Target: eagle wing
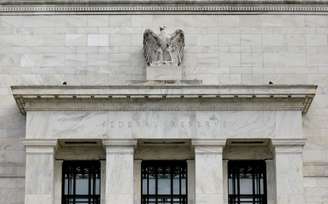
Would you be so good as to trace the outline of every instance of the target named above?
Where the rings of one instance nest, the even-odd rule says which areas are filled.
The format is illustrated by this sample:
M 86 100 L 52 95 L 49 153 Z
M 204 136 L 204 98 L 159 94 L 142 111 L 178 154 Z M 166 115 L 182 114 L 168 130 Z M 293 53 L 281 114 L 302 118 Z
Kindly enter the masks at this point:
M 157 50 L 160 48 L 160 40 L 157 34 L 155 34 L 152 30 L 148 29 L 146 29 L 143 35 L 143 43 L 144 55 L 147 65 L 151 65 L 153 63 L 151 62 L 158 61 L 159 59 L 159 55 Z
M 173 61 L 175 61 L 180 65 L 182 61 L 184 53 L 184 48 L 185 44 L 184 39 L 184 33 L 181 29 L 177 29 L 171 36 L 172 36 L 170 40 L 171 54 L 172 52 Z

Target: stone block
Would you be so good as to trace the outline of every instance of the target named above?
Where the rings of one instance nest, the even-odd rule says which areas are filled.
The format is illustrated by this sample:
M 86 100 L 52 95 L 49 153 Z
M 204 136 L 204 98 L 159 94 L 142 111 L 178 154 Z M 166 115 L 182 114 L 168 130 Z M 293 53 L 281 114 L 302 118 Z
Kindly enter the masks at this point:
M 263 35 L 263 46 L 284 46 L 286 41 L 285 40 L 284 35 L 280 34 L 270 34 L 266 35 Z
M 88 35 L 88 46 L 109 46 L 109 36 L 105 34 L 92 34 Z
M 86 36 L 81 34 L 67 34 L 65 37 L 65 45 L 68 46 L 85 46 L 86 42 Z
M 89 17 L 87 18 L 87 22 L 88 26 L 95 27 L 102 27 L 106 26 L 105 27 L 109 25 L 109 21 L 108 16 L 103 15 L 101 16 L 95 16 Z
M 181 66 L 171 65 L 151 65 L 153 66 L 148 66 L 146 69 L 146 79 L 149 80 L 182 80 L 182 70 Z

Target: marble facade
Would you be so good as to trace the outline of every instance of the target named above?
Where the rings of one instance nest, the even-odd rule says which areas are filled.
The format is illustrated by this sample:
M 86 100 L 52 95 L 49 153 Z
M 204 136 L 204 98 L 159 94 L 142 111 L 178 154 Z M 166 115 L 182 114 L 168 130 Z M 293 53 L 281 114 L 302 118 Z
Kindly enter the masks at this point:
M 94 0 L 71 1 L 67 0 L 0 0 L 0 204 L 62 204 L 62 165 L 64 160 L 99 160 L 101 164 L 101 204 L 120 203 L 141 204 L 141 164 L 143 160 L 185 160 L 188 164 L 188 204 L 228 203 L 228 160 L 265 160 L 267 168 L 267 204 L 328 204 L 328 141 L 327 136 L 328 68 L 328 0 L 269 1 L 173 0 L 166 1 Z M 173 30 L 182 29 L 185 35 L 184 59 L 178 69 L 167 70 L 145 66 L 142 50 L 142 34 L 146 28 L 157 30 L 162 24 Z M 69 145 L 64 142 L 81 142 L 81 145 Z M 83 145 L 83 141 L 95 144 Z M 252 142 L 262 144 L 252 146 Z
M 187 111 L 174 110 L 170 104 L 170 96 L 176 97 L 177 92 L 172 92 L 169 86 L 151 86 L 152 91 L 135 107 L 133 103 L 120 107 L 115 110 L 106 110 L 106 106 L 97 104 L 115 103 L 116 99 L 123 103 L 131 97 L 128 91 L 132 86 L 121 87 L 119 93 L 121 97 L 104 100 L 105 94 L 112 94 L 116 91 L 106 91 L 109 87 L 65 87 L 57 92 L 52 92 L 55 87 L 14 87 L 13 92 L 17 103 L 24 104 L 21 108 L 21 112 L 27 115 L 27 127 L 25 143 L 28 153 L 34 148 L 35 154 L 27 156 L 27 166 L 35 164 L 31 161 L 36 161 L 46 157 L 50 169 L 42 174 L 47 175 L 47 180 L 43 180 L 46 186 L 52 186 L 45 195 L 38 192 L 33 193 L 34 198 L 33 202 L 53 202 L 60 203 L 60 178 L 56 178 L 61 169 L 59 162 L 54 163 L 54 158 L 61 159 L 105 159 L 102 163 L 102 171 L 105 175 L 102 184 L 102 203 L 125 203 L 136 204 L 140 203 L 140 165 L 142 160 L 160 160 L 177 159 L 188 160 L 188 180 L 189 192 L 188 199 L 190 204 L 211 204 L 227 202 L 227 166 L 225 160 L 234 159 L 268 159 L 268 180 L 273 184 L 268 187 L 268 203 L 305 203 L 303 186 L 302 154 L 305 141 L 302 128 L 303 121 L 302 116 L 307 111 L 307 107 L 315 95 L 316 86 L 301 86 L 301 90 L 288 86 L 278 86 L 285 91 L 276 92 L 276 87 L 258 86 L 248 87 L 248 92 L 252 93 L 252 98 L 244 99 L 246 91 L 238 92 L 239 87 L 233 86 L 227 86 L 223 89 L 235 94 L 233 98 L 235 104 L 225 111 L 226 103 L 210 112 L 207 108 L 213 103 L 207 100 L 214 95 L 207 95 L 210 89 L 205 86 L 183 85 L 178 90 L 185 95 L 183 100 L 174 100 L 175 104 L 182 103 L 191 110 Z M 102 141 L 94 147 L 65 146 L 65 141 Z M 234 146 L 232 142 L 263 142 L 263 146 Z M 53 97 L 49 94 L 59 95 L 74 88 L 74 96 L 65 95 L 65 103 L 61 105 L 61 97 Z M 77 110 L 60 110 L 61 107 L 68 107 L 67 104 L 83 102 L 84 106 L 76 106 Z M 217 92 L 215 98 L 217 105 L 228 98 L 221 98 L 226 92 Z M 91 101 L 86 101 L 86 94 L 91 90 L 98 90 L 97 95 L 93 96 Z M 26 174 L 32 178 L 40 169 L 35 167 L 29 169 Z M 138 95 L 132 97 L 143 98 L 143 92 L 139 90 Z M 35 185 L 36 180 L 26 184 L 28 188 Z M 193 91 L 192 95 L 188 95 L 188 91 L 191 86 Z M 149 105 L 150 110 L 143 110 L 145 104 Z M 28 203 L 32 195 L 27 194 L 26 199 Z M 56 141 L 60 143 L 55 153 Z M 195 105 L 194 97 L 198 97 L 198 101 Z M 83 98 L 79 98 L 81 93 L 85 94 Z M 269 107 L 262 104 L 274 104 Z M 297 92 L 297 99 L 292 98 Z M 32 97 L 35 93 L 39 97 Z M 155 90 L 160 89 L 160 94 Z M 165 98 L 160 96 L 165 93 Z M 142 87 L 147 88 L 148 84 Z M 214 89 L 218 91 L 220 87 Z

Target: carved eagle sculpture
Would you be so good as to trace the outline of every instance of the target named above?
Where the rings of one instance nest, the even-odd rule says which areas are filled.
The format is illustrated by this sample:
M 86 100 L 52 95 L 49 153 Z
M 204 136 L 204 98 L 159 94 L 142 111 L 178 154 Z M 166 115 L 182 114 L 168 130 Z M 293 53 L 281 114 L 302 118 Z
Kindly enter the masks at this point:
M 143 45 L 145 60 L 148 66 L 154 65 L 169 64 L 173 64 L 178 66 L 182 63 L 184 47 L 185 46 L 184 39 L 184 32 L 180 29 L 176 30 L 173 34 L 170 35 L 166 33 L 166 26 L 161 26 L 159 35 L 155 34 L 152 30 L 146 29 L 143 36 Z

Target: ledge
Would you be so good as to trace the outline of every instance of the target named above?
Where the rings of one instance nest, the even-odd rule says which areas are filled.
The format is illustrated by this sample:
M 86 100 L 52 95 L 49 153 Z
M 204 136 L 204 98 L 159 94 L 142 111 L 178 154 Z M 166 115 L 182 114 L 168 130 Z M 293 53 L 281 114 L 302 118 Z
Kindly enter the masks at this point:
M 24 114 L 28 111 L 270 111 L 289 110 L 307 112 L 314 97 L 316 92 L 317 86 L 313 85 L 151 85 L 120 85 L 115 86 L 11 86 L 12 92 L 21 113 Z
M 328 14 L 328 0 L 0 0 L 0 15 L 64 15 L 97 14 L 101 15 L 116 14 L 202 14 L 223 14 L 240 13 L 261 14 L 265 13 L 276 14 Z

